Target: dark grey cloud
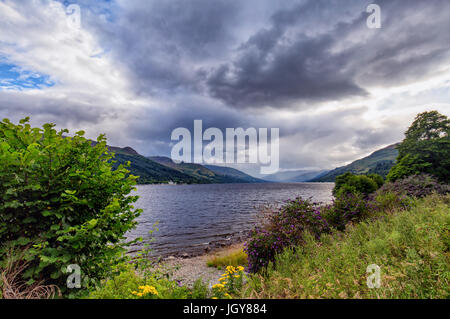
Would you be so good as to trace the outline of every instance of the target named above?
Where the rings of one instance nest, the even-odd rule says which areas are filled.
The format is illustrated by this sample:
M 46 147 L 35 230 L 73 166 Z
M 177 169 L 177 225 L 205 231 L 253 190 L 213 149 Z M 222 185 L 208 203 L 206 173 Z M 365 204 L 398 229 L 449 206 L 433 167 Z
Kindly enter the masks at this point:
M 222 0 L 176 0 L 172 1 L 127 1 L 118 5 L 116 18 L 111 21 L 103 23 L 93 21 L 93 27 L 102 35 L 101 39 L 103 46 L 129 69 L 129 75 L 135 84 L 135 88 L 138 93 L 151 95 L 167 90 L 195 90 L 200 85 L 195 65 L 216 59 L 227 52 L 233 40 L 232 28 L 240 12 L 238 2 Z M 90 18 L 95 21 L 95 16 Z
M 349 19 L 335 22 L 332 28 L 311 36 L 307 35 L 308 28 L 315 28 L 314 24 L 307 25 L 303 23 L 302 17 L 320 19 L 320 15 L 314 17 L 314 12 L 326 9 L 339 4 L 335 2 L 323 1 L 309 1 L 288 10 L 281 10 L 272 16 L 270 27 L 259 31 L 240 46 L 236 58 L 224 63 L 211 72 L 208 77 L 208 86 L 211 94 L 232 106 L 240 107 L 270 106 L 275 107 L 309 105 L 314 102 L 322 102 L 356 96 L 365 96 L 369 87 L 373 85 L 397 85 L 428 76 L 434 68 L 449 62 L 449 2 L 445 0 L 428 1 L 378 1 L 382 11 L 382 29 L 367 29 L 366 20 L 368 15 L 365 11 L 368 1 L 349 2 L 349 8 L 358 13 Z
M 334 0 L 283 1 L 283 6 L 272 1 L 175 0 L 171 1 L 147 1 L 119 2 L 116 6 L 116 18 L 108 23 L 91 22 L 101 36 L 104 47 L 126 66 L 137 93 L 147 95 L 197 93 L 221 100 L 225 107 L 247 108 L 260 107 L 284 108 L 293 107 L 300 109 L 320 106 L 320 103 L 354 97 L 367 97 L 371 87 L 399 85 L 427 77 L 449 61 L 449 2 L 445 0 L 420 1 L 416 0 L 377 1 L 382 11 L 382 28 L 373 30 L 366 27 L 368 0 L 350 0 L 345 2 Z M 263 7 L 259 18 L 251 13 L 251 7 Z

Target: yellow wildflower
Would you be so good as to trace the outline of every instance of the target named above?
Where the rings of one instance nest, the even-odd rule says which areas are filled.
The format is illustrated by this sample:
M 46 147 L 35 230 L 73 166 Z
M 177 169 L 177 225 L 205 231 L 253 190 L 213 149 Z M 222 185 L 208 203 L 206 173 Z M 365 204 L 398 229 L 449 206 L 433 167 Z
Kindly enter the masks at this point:
M 213 289 L 217 289 L 216 288 L 220 289 L 224 288 L 224 285 L 219 283 L 220 284 L 216 284 L 212 286 Z

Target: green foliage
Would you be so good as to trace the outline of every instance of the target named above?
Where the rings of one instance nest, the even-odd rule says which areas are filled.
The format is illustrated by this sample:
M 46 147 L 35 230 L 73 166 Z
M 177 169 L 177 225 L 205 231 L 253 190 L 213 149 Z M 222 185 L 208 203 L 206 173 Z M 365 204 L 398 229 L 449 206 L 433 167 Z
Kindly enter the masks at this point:
M 323 235 L 318 241 L 315 236 L 305 234 L 303 244 L 294 249 L 288 248 L 278 255 L 274 263 L 270 265 L 264 273 L 251 275 L 241 294 L 242 298 L 389 298 L 439 298 L 448 299 L 450 295 L 449 284 L 450 273 L 448 252 L 450 247 L 449 239 L 450 225 L 450 196 L 442 197 L 435 195 L 417 201 L 409 210 L 389 211 L 375 219 L 370 219 L 352 226 L 345 233 L 339 232 Z M 368 274 L 366 270 L 369 264 L 377 264 L 381 269 L 381 288 L 369 289 L 367 283 Z
M 441 182 L 450 183 L 450 120 L 445 116 L 436 111 L 419 113 L 414 121 L 405 133 L 405 138 L 398 147 L 399 153 L 397 160 L 397 164 L 392 168 L 387 177 L 388 181 L 394 181 L 405 177 L 422 173 L 430 174 L 436 176 Z
M 236 267 L 229 265 L 226 269 L 225 273 L 221 275 L 221 278 L 219 279 L 219 283 L 212 286 L 213 295 L 213 299 L 231 299 L 232 295 L 236 295 L 242 288 L 245 278 L 246 280 L 246 276 L 244 273 L 244 267 L 240 266 Z
M 354 194 L 356 193 L 360 193 L 366 196 L 378 189 L 384 182 L 383 178 L 379 175 L 375 174 L 365 175 L 355 175 L 349 172 L 344 174 L 336 177 L 335 186 L 333 189 L 333 194 L 335 197 L 339 197 L 345 194 L 350 193 Z
M 248 240 L 245 245 L 245 250 L 248 260 L 248 271 L 254 273 L 267 266 L 270 261 L 273 261 L 277 253 L 281 252 L 285 247 L 298 245 L 302 242 L 304 230 L 307 230 L 319 238 L 322 233 L 329 231 L 329 226 L 325 219 L 321 215 L 320 207 L 316 204 L 308 200 L 304 200 L 300 197 L 293 200 L 288 200 L 280 209 L 266 211 L 267 216 L 266 220 L 262 224 L 255 227 L 250 232 Z
M 100 135 L 95 146 L 88 140 L 83 137 L 84 131 L 76 132 L 75 136 L 66 138 L 67 130 L 56 131 L 53 124 L 46 124 L 41 128 L 31 128 L 27 118 L 16 125 L 5 119 L 0 124 L 0 220 L 0 260 L 4 260 L 7 249 L 27 250 L 25 258 L 30 265 L 22 275 L 29 283 L 39 280 L 55 284 L 64 289 L 67 276 L 64 272 L 69 264 L 78 264 L 81 268 L 84 287 L 106 276 L 112 266 L 118 262 L 123 251 L 125 233 L 136 225 L 134 219 L 140 214 L 140 210 L 133 207 L 133 203 L 137 200 L 137 196 L 128 196 L 134 188 L 135 179 L 122 164 L 115 170 L 111 169 L 112 154 L 107 150 L 105 137 Z
M 384 180 L 383 177 L 378 174 L 374 173 L 369 174 L 367 176 L 375 182 L 377 186 L 377 188 L 379 188 L 384 184 Z
M 100 284 L 90 288 L 90 293 L 88 298 L 93 299 L 200 299 L 208 298 L 211 293 L 207 286 L 200 278 L 196 280 L 192 288 L 190 288 L 180 285 L 177 281 L 170 279 L 172 273 L 163 266 L 157 267 L 157 261 L 150 259 L 151 248 L 147 243 L 131 260 L 123 261 L 114 267 L 107 279 L 103 280 Z M 152 237 L 154 232 L 158 231 L 156 222 L 148 233 Z
M 144 284 L 142 278 L 138 276 L 133 267 L 130 266 L 117 274 L 110 279 L 103 282 L 99 286 L 99 287 L 91 292 L 88 298 L 93 299 L 114 299 L 133 298 L 131 292 L 138 290 L 139 286 Z
M 357 222 L 366 218 L 373 209 L 372 203 L 366 200 L 360 192 L 341 192 L 338 197 L 334 200 L 332 205 L 321 209 L 322 214 L 329 226 L 339 230 L 344 230 L 348 222 Z
M 367 173 L 368 175 L 373 174 L 377 174 L 385 178 L 389 172 L 392 167 L 394 166 L 395 162 L 395 160 L 380 160 L 380 161 L 376 163 L 375 167 L 371 167 L 368 171 Z
M 205 299 L 210 297 L 211 293 L 206 284 L 203 283 L 201 279 L 198 279 L 191 288 L 179 285 L 176 281 L 169 279 L 166 273 L 150 269 L 146 269 L 145 276 L 137 269 L 135 264 L 122 264 L 120 270 L 109 278 L 101 282 L 97 287 L 92 289 L 88 297 L 90 299 Z
M 191 292 L 189 296 L 192 299 L 205 299 L 209 298 L 211 293 L 207 285 L 203 282 L 201 278 L 198 278 L 194 283 Z

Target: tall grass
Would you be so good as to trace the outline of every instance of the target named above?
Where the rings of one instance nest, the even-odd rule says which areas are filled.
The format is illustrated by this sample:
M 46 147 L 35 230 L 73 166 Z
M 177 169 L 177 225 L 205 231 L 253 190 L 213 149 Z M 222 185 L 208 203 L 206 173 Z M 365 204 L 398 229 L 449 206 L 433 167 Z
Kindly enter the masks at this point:
M 246 266 L 248 262 L 246 253 L 243 251 L 243 247 L 239 246 L 225 250 L 218 254 L 212 256 L 208 258 L 207 263 L 207 267 L 215 267 L 221 269 L 231 265 L 235 267 L 240 266 Z
M 250 276 L 241 296 L 255 298 L 449 298 L 450 260 L 449 248 L 450 244 L 450 195 L 444 196 L 433 195 L 416 201 L 415 205 L 407 210 L 401 210 L 379 215 L 374 219 L 348 226 L 345 232 L 336 232 L 324 235 L 318 240 L 310 234 L 305 235 L 305 241 L 303 245 L 288 249 L 278 255 L 275 262 L 262 272 Z M 367 285 L 367 267 L 371 264 L 377 264 L 381 269 L 381 287 L 369 289 Z

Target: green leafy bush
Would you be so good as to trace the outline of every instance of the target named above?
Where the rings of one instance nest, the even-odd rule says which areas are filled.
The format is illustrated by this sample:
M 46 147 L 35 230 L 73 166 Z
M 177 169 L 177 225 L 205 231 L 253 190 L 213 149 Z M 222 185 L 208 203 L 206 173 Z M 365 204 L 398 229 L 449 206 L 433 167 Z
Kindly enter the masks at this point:
M 63 136 L 69 132 L 65 130 L 56 131 L 53 124 L 46 124 L 41 128 L 31 128 L 27 118 L 16 125 L 5 119 L 0 124 L 0 218 L 0 261 L 6 260 L 6 252 L 10 249 L 27 251 L 25 257 L 30 266 L 20 275 L 31 284 L 37 280 L 58 285 L 61 289 L 65 288 L 66 275 L 64 271 L 69 264 L 76 264 L 80 266 L 84 286 L 105 277 L 112 265 L 119 263 L 124 244 L 124 234 L 135 225 L 134 219 L 140 214 L 140 210 L 133 207 L 133 203 L 137 200 L 137 196 L 129 196 L 136 179 L 121 165 L 115 170 L 111 169 L 112 154 L 107 150 L 105 137 L 100 135 L 95 146 L 83 136 L 85 132 L 79 131 L 72 137 Z
M 343 194 L 352 193 L 360 193 L 366 196 L 378 189 L 382 185 L 384 181 L 382 177 L 378 174 L 362 175 L 355 175 L 349 172 L 344 174 L 336 177 L 335 183 L 335 187 L 333 189 L 333 194 L 336 198 Z

